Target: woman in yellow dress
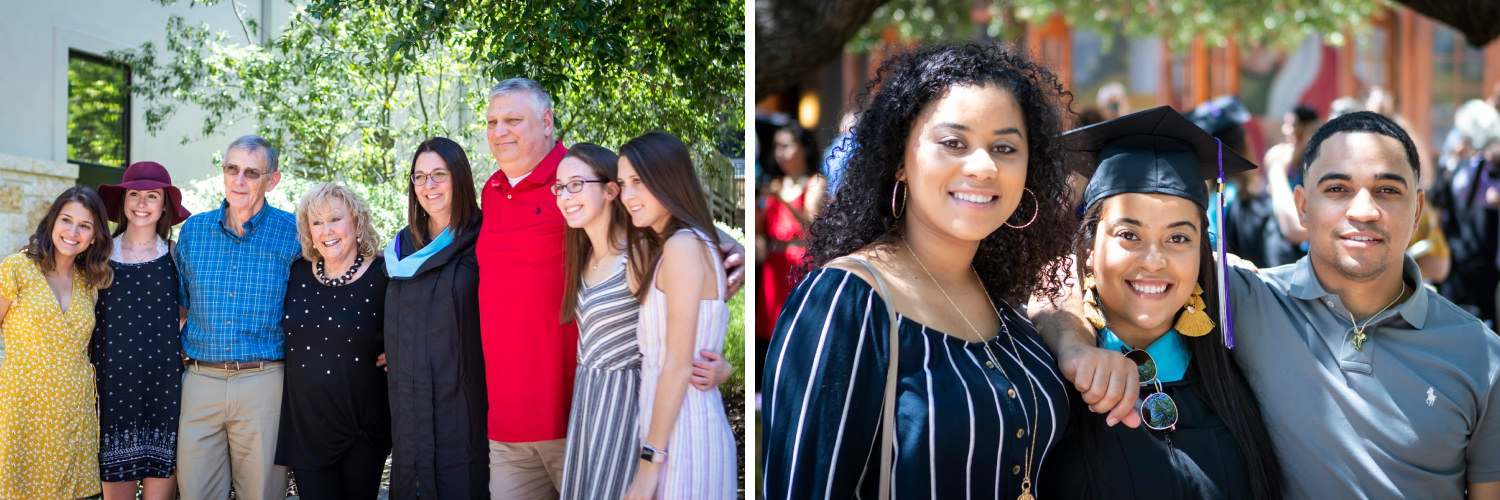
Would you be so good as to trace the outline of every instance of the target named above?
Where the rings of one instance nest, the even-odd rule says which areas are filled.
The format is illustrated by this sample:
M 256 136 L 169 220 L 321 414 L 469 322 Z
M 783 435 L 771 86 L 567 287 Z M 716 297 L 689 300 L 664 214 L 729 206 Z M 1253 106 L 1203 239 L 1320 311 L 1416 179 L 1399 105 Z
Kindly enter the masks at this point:
M 23 250 L 0 261 L 0 378 L 0 500 L 84 498 L 101 492 L 98 471 L 98 420 L 93 369 L 88 359 L 88 345 L 95 318 L 94 304 L 98 290 L 108 286 L 112 276 L 107 262 L 111 249 L 103 201 L 88 187 L 76 186 L 65 190 L 54 202 Z

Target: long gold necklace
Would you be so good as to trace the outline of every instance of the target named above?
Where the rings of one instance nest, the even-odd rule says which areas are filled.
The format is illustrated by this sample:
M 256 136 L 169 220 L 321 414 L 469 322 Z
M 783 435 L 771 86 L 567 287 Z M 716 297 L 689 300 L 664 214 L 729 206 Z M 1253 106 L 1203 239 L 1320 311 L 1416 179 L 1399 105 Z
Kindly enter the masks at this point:
M 1404 295 L 1405 289 L 1404 278 L 1401 283 L 1401 292 L 1389 303 L 1374 314 L 1368 317 L 1363 326 L 1355 320 L 1352 311 L 1348 311 L 1355 335 L 1352 340 L 1353 345 L 1355 346 L 1357 351 L 1362 351 L 1362 346 L 1368 339 L 1365 329 L 1383 312 L 1391 307 Z
M 903 244 L 935 286 L 970 328 L 975 337 L 983 347 L 994 367 L 1001 371 L 1003 377 L 1013 385 L 1014 381 L 1009 377 L 988 343 L 983 338 L 981 333 L 952 299 L 904 238 L 901 238 Z M 1025 471 L 1018 500 L 1034 500 L 1030 492 L 1031 484 L 1030 474 L 1036 441 L 1036 435 L 1039 428 L 1039 405 L 1035 384 L 1030 377 L 1025 377 L 1031 390 L 1033 402 L 1033 419 L 1029 425 L 1032 441 L 1025 454 Z M 1019 349 L 1002 318 L 997 318 L 1005 332 L 1014 352 L 1019 356 Z M 994 311 L 998 314 L 998 309 L 986 291 L 984 294 Z M 971 267 L 971 271 L 978 278 L 977 272 Z

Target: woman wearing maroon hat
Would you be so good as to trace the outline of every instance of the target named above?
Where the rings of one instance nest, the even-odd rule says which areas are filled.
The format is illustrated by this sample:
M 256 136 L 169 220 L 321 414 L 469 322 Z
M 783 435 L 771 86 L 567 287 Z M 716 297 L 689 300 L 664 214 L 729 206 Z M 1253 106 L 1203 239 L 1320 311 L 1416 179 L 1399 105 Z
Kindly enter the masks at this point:
M 190 214 L 181 204 L 181 195 L 164 167 L 154 162 L 138 162 L 128 167 L 119 185 L 100 185 L 99 192 L 111 220 L 116 224 L 109 264 L 115 276 L 114 286 L 99 292 L 90 352 L 96 372 L 100 420 L 99 470 L 105 499 L 134 499 L 138 481 L 143 482 L 145 500 L 175 498 L 175 469 L 182 372 L 177 269 L 169 251 L 171 227 L 187 219 Z

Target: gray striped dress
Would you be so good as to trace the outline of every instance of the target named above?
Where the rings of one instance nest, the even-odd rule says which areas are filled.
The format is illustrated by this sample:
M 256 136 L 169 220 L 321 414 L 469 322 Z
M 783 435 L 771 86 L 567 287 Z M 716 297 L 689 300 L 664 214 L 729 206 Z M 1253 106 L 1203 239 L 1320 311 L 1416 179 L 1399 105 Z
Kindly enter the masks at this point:
M 639 305 L 627 286 L 624 254 L 616 260 L 611 276 L 592 286 L 582 283 L 576 313 L 578 332 L 578 359 L 570 416 L 561 499 L 619 499 L 635 474 L 640 451 L 637 429 L 641 358 L 636 331 Z

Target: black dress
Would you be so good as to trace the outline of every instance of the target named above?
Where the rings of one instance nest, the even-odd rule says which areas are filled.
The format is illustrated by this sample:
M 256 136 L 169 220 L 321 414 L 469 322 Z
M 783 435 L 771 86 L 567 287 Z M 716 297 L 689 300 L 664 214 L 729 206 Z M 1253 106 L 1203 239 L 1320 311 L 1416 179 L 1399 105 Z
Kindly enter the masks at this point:
M 346 461 L 363 463 L 363 469 L 373 468 L 373 492 L 378 491 L 381 472 L 391 444 L 386 372 L 375 364 L 378 356 L 384 352 L 383 313 L 387 284 L 383 262 L 378 256 L 358 280 L 341 286 L 329 287 L 318 280 L 309 262 L 301 258 L 293 261 L 287 286 L 284 318 L 286 368 L 276 463 L 300 470 L 343 468 Z
M 96 372 L 100 419 L 99 469 L 102 482 L 137 481 L 148 477 L 165 478 L 174 474 L 180 402 L 182 369 L 180 331 L 178 319 L 178 272 L 169 253 L 146 263 L 126 264 L 111 260 L 109 264 L 114 273 L 112 286 L 98 292 L 95 327 L 90 342 L 90 356 Z
M 1195 373 L 1190 369 L 1184 380 L 1162 384 L 1162 390 L 1174 400 L 1179 410 L 1179 420 L 1174 430 L 1157 431 L 1142 427 L 1132 429 L 1120 424 L 1110 427 L 1104 423 L 1105 415 L 1089 411 L 1078 392 L 1070 384 L 1068 393 L 1074 411 L 1060 442 L 1048 458 L 1040 482 L 1041 490 L 1056 498 L 1081 499 L 1251 499 L 1252 495 L 1245 462 L 1237 445 L 1218 415 L 1214 413 L 1200 395 Z
M 1028 450 L 1034 443 L 1031 476 L 1034 482 L 1043 469 L 1052 467 L 1047 454 L 1056 443 L 1069 414 L 1063 381 L 1030 322 L 1014 310 L 999 302 L 1002 331 L 987 343 L 1000 364 L 994 366 L 984 344 L 965 341 L 898 316 L 900 341 L 891 498 L 1015 499 L 1021 492 Z M 889 358 L 888 315 L 882 299 L 869 284 L 848 271 L 826 268 L 813 271 L 792 291 L 779 316 L 763 375 L 765 468 L 764 495 L 766 499 L 874 498 L 880 481 L 880 424 Z M 1065 498 L 1033 485 L 1031 493 L 1039 498 Z
M 486 434 L 487 398 L 478 313 L 478 268 L 474 253 L 478 223 L 473 230 L 461 231 L 448 246 L 429 257 L 410 278 L 391 277 L 387 293 L 385 326 L 392 420 L 395 429 L 390 494 L 391 499 L 446 499 L 488 499 L 488 441 Z M 408 228 L 397 234 L 402 259 L 415 252 Z

